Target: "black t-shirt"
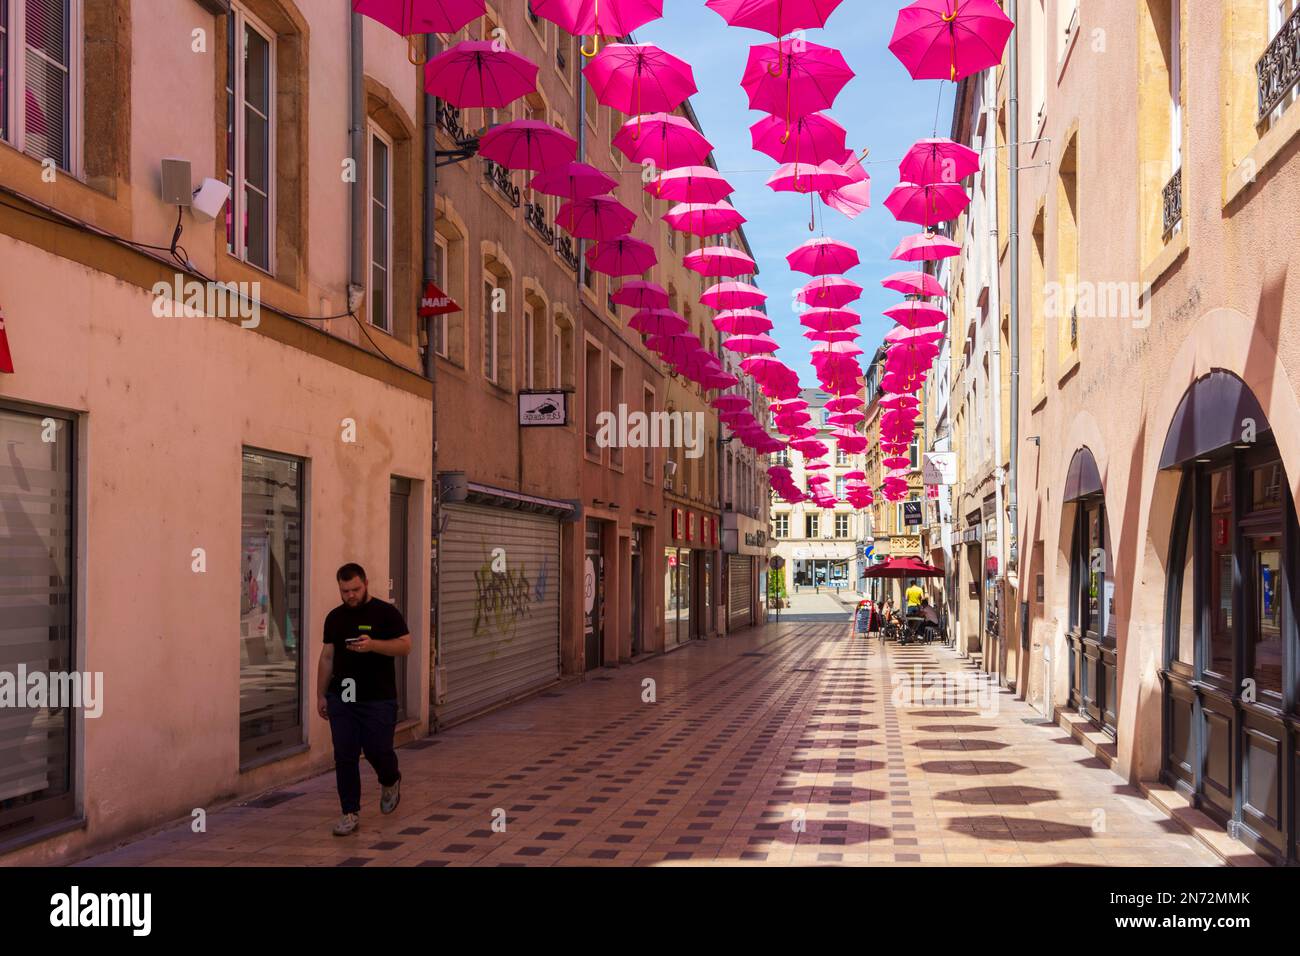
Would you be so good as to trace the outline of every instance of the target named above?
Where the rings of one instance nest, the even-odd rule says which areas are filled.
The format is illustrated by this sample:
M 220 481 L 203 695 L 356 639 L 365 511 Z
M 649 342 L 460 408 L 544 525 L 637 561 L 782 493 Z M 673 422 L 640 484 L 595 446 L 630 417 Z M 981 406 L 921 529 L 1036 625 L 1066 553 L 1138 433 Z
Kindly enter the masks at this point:
M 346 642 L 350 638 L 366 636 L 375 641 L 400 638 L 408 633 L 407 625 L 401 613 L 391 603 L 372 597 L 354 609 L 343 603 L 328 614 L 323 627 L 324 642 L 335 646 L 332 677 L 329 687 L 330 692 L 341 694 L 343 679 L 352 678 L 356 681 L 356 701 L 361 702 L 397 699 L 394 658 L 374 651 L 362 653 L 349 649 Z

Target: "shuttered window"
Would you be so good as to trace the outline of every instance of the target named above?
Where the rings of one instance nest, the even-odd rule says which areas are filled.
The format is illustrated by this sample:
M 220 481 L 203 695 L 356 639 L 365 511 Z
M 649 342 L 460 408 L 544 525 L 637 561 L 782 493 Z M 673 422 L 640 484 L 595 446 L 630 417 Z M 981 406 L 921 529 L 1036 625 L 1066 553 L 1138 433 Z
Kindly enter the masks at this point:
M 0 671 L 12 682 L 21 673 L 71 672 L 74 668 L 73 621 L 74 524 L 73 504 L 74 422 L 53 414 L 27 412 L 0 406 Z M 17 707 L 0 705 L 0 841 L 48 822 L 72 814 L 72 750 L 73 716 L 70 707 Z
M 0 137 L 39 160 L 52 160 L 59 168 L 75 172 L 74 163 L 78 88 L 76 26 L 80 18 L 80 0 L 0 0 Z

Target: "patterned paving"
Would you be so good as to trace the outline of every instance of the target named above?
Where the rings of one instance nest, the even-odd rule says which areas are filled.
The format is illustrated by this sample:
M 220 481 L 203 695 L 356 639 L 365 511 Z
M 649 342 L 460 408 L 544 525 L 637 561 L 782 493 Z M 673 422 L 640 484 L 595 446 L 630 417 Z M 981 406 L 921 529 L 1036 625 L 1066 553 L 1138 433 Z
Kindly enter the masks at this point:
M 680 650 L 539 696 L 400 750 L 404 778 L 402 805 L 390 818 L 379 815 L 374 774 L 365 764 L 362 828 L 348 839 L 329 834 L 339 811 L 331 773 L 208 815 L 207 834 L 177 826 L 86 861 L 91 865 L 331 865 L 335 866 L 562 865 L 959 865 L 963 864 L 1214 865 L 1217 859 L 1055 727 L 1036 722 L 1032 711 L 985 681 L 944 647 L 887 645 L 849 632 L 847 618 L 827 616 L 809 621 L 786 621 Z

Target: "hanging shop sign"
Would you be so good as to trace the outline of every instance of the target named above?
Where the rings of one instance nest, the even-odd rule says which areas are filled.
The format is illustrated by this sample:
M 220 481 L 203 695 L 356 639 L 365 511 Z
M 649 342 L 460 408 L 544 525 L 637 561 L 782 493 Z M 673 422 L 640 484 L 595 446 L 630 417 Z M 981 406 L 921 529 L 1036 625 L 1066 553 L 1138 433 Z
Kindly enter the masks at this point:
M 426 285 L 424 292 L 421 298 L 417 314 L 421 317 L 430 317 L 453 313 L 461 311 L 460 306 L 434 283 L 430 281 Z
M 568 410 L 567 393 L 560 391 L 523 391 L 518 394 L 518 424 L 522 427 L 561 427 L 568 424 Z
M 923 457 L 923 480 L 926 485 L 950 485 L 956 482 L 956 452 L 927 452 Z
M 909 527 L 921 525 L 923 520 L 922 507 L 922 502 L 918 501 L 908 501 L 903 503 L 904 524 Z
M 0 373 L 6 373 L 10 374 L 14 373 L 14 368 L 13 364 L 5 327 L 5 322 L 2 311 L 0 311 Z

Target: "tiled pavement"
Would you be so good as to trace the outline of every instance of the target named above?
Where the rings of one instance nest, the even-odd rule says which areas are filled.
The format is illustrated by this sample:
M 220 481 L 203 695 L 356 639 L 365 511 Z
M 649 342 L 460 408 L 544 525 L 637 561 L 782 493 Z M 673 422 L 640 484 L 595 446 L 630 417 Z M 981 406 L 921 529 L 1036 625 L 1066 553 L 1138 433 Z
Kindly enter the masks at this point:
M 901 647 L 850 634 L 846 617 L 778 623 L 687 648 L 562 687 L 402 749 L 403 798 L 394 816 L 380 816 L 373 772 L 363 763 L 364 801 L 361 831 L 345 839 L 329 833 L 338 812 L 332 773 L 209 815 L 207 833 L 195 834 L 182 824 L 85 861 L 90 865 L 332 865 L 336 866 L 797 864 L 950 865 L 968 864 L 1215 865 L 1216 858 L 1054 726 L 1044 724 L 1022 703 L 986 684 L 945 647 Z M 924 675 L 920 694 L 909 701 L 894 681 Z M 948 675 L 951 694 L 926 682 L 932 674 Z M 653 679 L 656 703 L 643 702 L 644 680 Z

